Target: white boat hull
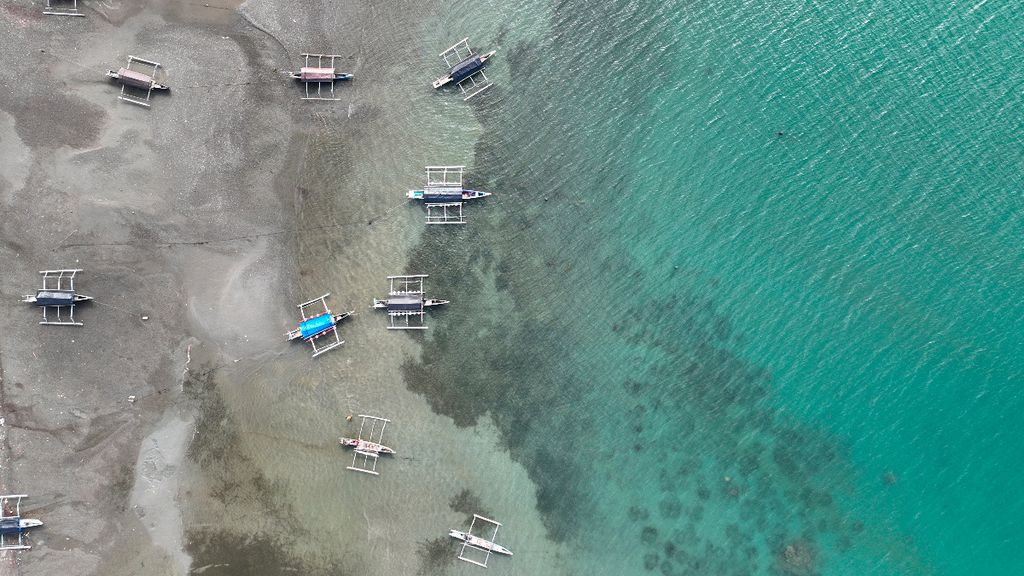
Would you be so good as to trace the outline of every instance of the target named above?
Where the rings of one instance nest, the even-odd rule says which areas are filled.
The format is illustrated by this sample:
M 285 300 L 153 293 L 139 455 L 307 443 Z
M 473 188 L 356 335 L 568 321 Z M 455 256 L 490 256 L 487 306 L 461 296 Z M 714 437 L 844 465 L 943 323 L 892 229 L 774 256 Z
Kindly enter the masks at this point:
M 471 546 L 494 553 L 512 556 L 513 554 L 510 550 L 493 542 L 453 529 L 450 532 L 450 536 L 459 540 L 465 542 Z

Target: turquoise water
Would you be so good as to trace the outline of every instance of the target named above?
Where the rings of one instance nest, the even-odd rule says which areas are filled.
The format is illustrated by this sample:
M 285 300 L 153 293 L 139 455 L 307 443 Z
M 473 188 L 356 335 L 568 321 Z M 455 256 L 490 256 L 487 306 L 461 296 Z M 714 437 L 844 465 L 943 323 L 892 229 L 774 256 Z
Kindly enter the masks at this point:
M 424 362 L 406 366 L 408 384 L 462 426 L 493 417 L 510 452 L 531 471 L 549 537 L 575 547 L 580 574 L 1009 574 L 1024 571 L 1024 474 L 1017 461 L 1024 452 L 1024 345 L 1021 99 L 1024 88 L 1022 17 L 1005 2 L 803 3 L 588 2 L 567 0 L 492 11 L 466 19 L 467 2 L 446 9 L 446 25 L 499 30 L 480 47 L 498 46 L 498 60 L 489 73 L 497 86 L 470 104 L 484 129 L 468 185 L 495 192 L 460 230 L 428 230 L 408 269 L 431 270 L 434 292 L 459 296 L 426 340 Z

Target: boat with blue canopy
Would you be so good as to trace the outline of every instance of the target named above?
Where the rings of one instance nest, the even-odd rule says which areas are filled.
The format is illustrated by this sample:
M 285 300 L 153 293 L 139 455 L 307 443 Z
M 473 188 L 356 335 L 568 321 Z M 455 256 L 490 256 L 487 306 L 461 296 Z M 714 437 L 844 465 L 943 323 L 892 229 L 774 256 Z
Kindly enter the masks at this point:
M 311 344 L 314 357 L 344 344 L 337 332 L 337 324 L 355 313 L 354 311 L 337 314 L 332 313 L 326 303 L 326 298 L 330 296 L 330 292 L 322 296 L 299 305 L 301 321 L 297 328 L 288 332 L 286 336 L 289 341 L 300 339 Z M 321 313 L 310 314 L 308 310 L 318 308 L 318 303 L 323 310 Z

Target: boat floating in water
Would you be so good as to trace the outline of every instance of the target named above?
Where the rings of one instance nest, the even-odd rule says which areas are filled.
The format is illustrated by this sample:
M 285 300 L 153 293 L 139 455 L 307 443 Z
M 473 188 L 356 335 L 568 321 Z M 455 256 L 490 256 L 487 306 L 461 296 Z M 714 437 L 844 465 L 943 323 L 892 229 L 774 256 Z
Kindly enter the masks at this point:
M 440 54 L 449 70 L 446 75 L 432 82 L 432 86 L 437 89 L 452 83 L 458 85 L 466 101 L 493 86 L 483 72 L 483 68 L 491 57 L 495 54 L 493 50 L 484 54 L 477 54 L 468 46 L 468 38 L 465 38 Z
M 466 201 L 490 196 L 491 192 L 465 189 L 463 185 L 464 166 L 426 166 L 426 184 L 423 189 L 409 191 L 407 195 L 408 199 L 423 201 L 427 209 L 426 224 L 465 224 L 465 219 L 462 210 L 462 203 Z
M 341 446 L 354 448 L 353 461 L 347 469 L 375 475 L 380 475 L 376 470 L 377 460 L 381 454 L 392 455 L 396 453 L 393 449 L 382 444 L 384 430 L 390 420 L 378 417 L 366 415 L 359 415 L 361 419 L 359 432 L 355 438 L 340 437 L 339 442 Z M 362 436 L 368 422 L 371 426 L 366 432 L 366 437 Z M 361 455 L 362 461 L 357 461 Z
M 329 292 L 320 297 L 298 305 L 300 310 L 301 322 L 297 328 L 288 332 L 286 336 L 288 341 L 299 339 L 311 343 L 314 358 L 328 351 L 344 344 L 337 332 L 337 324 L 355 313 L 354 311 L 347 312 L 340 314 L 333 314 L 326 303 L 326 298 L 330 296 Z M 308 312 L 308 308 L 315 307 L 318 303 L 322 306 L 323 312 L 312 314 Z M 320 338 L 325 338 L 327 343 L 319 342 Z
M 494 542 L 498 529 L 502 526 L 499 522 L 474 514 L 469 531 L 450 530 L 449 535 L 463 542 L 458 558 L 467 562 L 486 568 L 490 555 L 494 553 L 510 556 L 514 555 L 510 550 Z M 474 535 L 473 530 L 478 519 L 483 524 L 491 524 L 494 528 L 492 534 L 489 539 Z M 483 559 L 472 558 L 466 554 L 467 549 L 484 552 Z
M 425 308 L 449 304 L 449 300 L 429 299 L 424 296 L 423 281 L 429 275 L 403 275 L 401 276 L 388 276 L 390 287 L 388 299 L 373 299 L 372 308 L 388 310 L 389 322 L 388 329 L 428 329 L 424 322 Z M 413 325 L 412 319 L 419 323 Z

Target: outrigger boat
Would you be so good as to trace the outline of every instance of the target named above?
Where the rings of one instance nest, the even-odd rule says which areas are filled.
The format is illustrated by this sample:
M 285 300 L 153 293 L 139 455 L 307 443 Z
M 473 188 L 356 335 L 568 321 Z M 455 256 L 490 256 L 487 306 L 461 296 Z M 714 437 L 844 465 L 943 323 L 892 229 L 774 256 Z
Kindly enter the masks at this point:
M 463 542 L 458 558 L 467 562 L 486 568 L 490 555 L 494 553 L 510 556 L 514 555 L 510 550 L 494 542 L 500 523 L 482 516 L 475 514 L 468 532 L 451 529 L 448 535 Z M 489 540 L 472 534 L 476 520 L 493 525 L 494 530 Z M 482 551 L 486 554 L 482 560 L 477 560 L 466 555 L 466 548 Z
M 43 319 L 39 324 L 48 325 L 59 325 L 80 326 L 84 325 L 74 319 L 74 308 L 76 304 L 92 301 L 92 297 L 76 293 L 74 285 L 74 276 L 83 269 L 62 269 L 39 271 L 43 277 L 42 288 L 33 295 L 25 295 L 21 302 L 30 303 L 42 308 Z M 56 319 L 48 318 L 48 311 L 56 313 Z M 68 309 L 68 317 L 62 316 L 62 309 Z
M 304 64 L 298 72 L 284 72 L 290 78 L 303 83 L 305 91 L 304 100 L 340 100 L 334 93 L 334 82 L 351 80 L 355 77 L 350 73 L 338 72 L 334 65 L 335 59 L 341 57 L 340 55 L 303 53 Z M 315 92 L 311 92 L 311 87 L 315 85 Z M 326 92 L 322 89 L 326 86 L 330 90 Z
M 27 495 L 22 494 L 18 495 L 0 495 L 0 550 L 24 550 L 32 548 L 24 543 L 23 537 L 27 529 L 43 526 L 42 520 L 22 518 L 20 511 L 20 503 L 23 498 L 27 498 Z M 11 500 L 15 500 L 13 514 L 8 514 L 7 510 Z M 8 543 L 7 537 L 17 535 L 18 544 Z
M 339 322 L 354 314 L 354 310 L 340 314 L 333 314 L 326 303 L 326 298 L 330 296 L 330 292 L 322 296 L 299 305 L 302 320 L 297 328 L 288 332 L 286 336 L 289 341 L 299 339 L 311 343 L 314 358 L 321 354 L 344 344 L 337 332 L 336 327 Z M 318 303 L 322 304 L 323 312 L 318 314 L 308 314 L 306 309 Z M 321 342 L 318 346 L 318 339 L 330 335 L 334 335 L 334 341 L 325 345 Z
M 129 55 L 127 67 L 118 68 L 118 71 L 108 70 L 105 75 L 118 82 L 122 85 L 121 93 L 117 98 L 123 101 L 146 107 L 150 107 L 149 101 L 153 90 L 168 91 L 168 86 L 156 83 L 155 77 L 161 64 Z M 149 74 L 130 69 L 135 62 L 150 68 Z M 141 91 L 135 94 L 127 91 L 129 88 Z M 141 92 L 145 92 L 144 97 Z
M 317 67 L 303 67 L 297 72 L 289 72 L 290 78 L 304 82 L 327 82 L 351 80 L 354 76 L 350 73 L 338 72 L 335 68 Z
M 425 298 L 423 287 L 423 279 L 429 275 L 406 275 L 402 276 L 388 276 L 390 284 L 389 295 L 387 299 L 374 299 L 371 308 L 376 309 L 384 309 L 388 311 L 389 319 L 388 329 L 424 329 L 428 328 L 423 323 L 425 308 L 449 304 L 448 300 Z M 418 325 L 410 324 L 410 319 L 415 317 L 420 321 Z M 399 322 L 404 319 L 404 323 Z
M 450 69 L 446 75 L 432 82 L 435 90 L 452 83 L 457 84 L 467 100 L 493 86 L 483 72 L 483 68 L 490 58 L 494 56 L 495 51 L 491 51 L 481 55 L 474 52 L 468 45 L 468 38 L 465 38 L 442 53 L 440 55 Z
M 378 417 L 366 415 L 359 415 L 361 419 L 360 428 L 356 438 L 340 437 L 339 444 L 344 447 L 350 447 L 354 449 L 353 462 L 347 469 L 376 475 L 380 475 L 375 469 L 377 460 L 381 454 L 393 455 L 396 451 L 382 444 L 384 429 L 390 420 Z M 371 426 L 365 439 L 363 435 L 365 425 L 369 421 Z M 357 461 L 360 456 L 364 457 L 361 463 Z M 380 424 L 379 431 L 376 427 Z
M 481 191 L 464 189 L 463 184 L 464 166 L 426 166 L 426 184 L 422 190 L 411 190 L 406 194 L 409 199 L 423 201 L 427 209 L 426 224 L 465 224 L 465 219 L 462 212 L 462 203 L 469 200 L 487 197 L 492 193 Z

